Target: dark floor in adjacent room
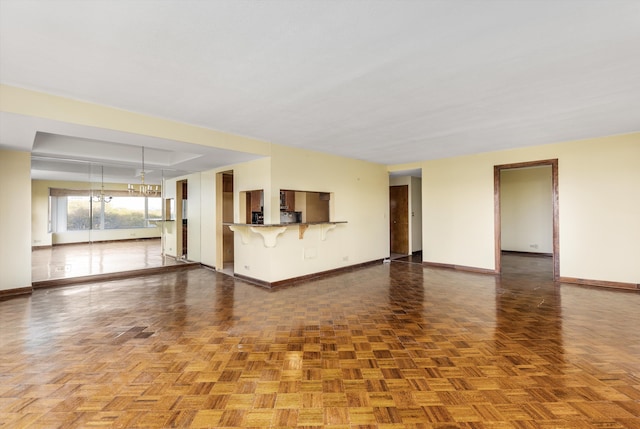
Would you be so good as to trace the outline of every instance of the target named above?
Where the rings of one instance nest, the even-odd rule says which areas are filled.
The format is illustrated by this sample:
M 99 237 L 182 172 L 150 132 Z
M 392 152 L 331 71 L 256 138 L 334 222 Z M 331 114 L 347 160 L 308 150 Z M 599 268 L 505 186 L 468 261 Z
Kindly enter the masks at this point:
M 405 255 L 392 255 L 391 259 L 394 261 L 403 262 L 413 263 L 417 263 L 421 264 L 422 262 L 423 257 L 422 255 L 422 251 L 418 251 L 416 252 L 411 253 L 413 254 Z
M 504 255 L 502 277 L 428 268 L 400 261 L 366 267 L 275 290 L 267 290 L 206 269 L 193 269 L 129 279 L 36 290 L 32 295 L 0 301 L 0 427 L 20 428 L 153 427 L 234 428 L 299 427 L 369 428 L 640 428 L 640 293 L 556 284 L 551 281 L 551 259 Z

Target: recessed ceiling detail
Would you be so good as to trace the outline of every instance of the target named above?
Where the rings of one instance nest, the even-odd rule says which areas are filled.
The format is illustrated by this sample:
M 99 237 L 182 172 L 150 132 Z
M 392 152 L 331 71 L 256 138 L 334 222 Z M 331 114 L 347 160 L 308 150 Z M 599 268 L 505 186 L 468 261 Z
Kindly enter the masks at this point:
M 116 165 L 140 166 L 142 155 L 142 148 L 137 146 L 95 140 L 76 137 L 37 132 L 32 151 L 33 155 L 67 159 L 73 158 L 86 161 Z M 144 152 L 146 165 L 151 169 L 169 169 L 196 159 L 204 155 L 184 152 L 172 151 L 147 147 Z

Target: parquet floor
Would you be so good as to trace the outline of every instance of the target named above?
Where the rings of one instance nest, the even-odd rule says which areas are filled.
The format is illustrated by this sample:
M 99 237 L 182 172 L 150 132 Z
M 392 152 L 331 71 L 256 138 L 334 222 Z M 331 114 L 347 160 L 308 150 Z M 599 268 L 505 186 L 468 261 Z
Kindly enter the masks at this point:
M 0 428 L 161 428 L 168 427 L 225 428 L 640 428 L 640 294 L 554 283 L 538 269 L 550 266 L 550 259 L 505 256 L 503 278 L 424 268 L 418 264 L 391 262 L 269 291 L 209 270 L 197 269 L 116 281 L 37 290 L 32 296 L 0 301 Z

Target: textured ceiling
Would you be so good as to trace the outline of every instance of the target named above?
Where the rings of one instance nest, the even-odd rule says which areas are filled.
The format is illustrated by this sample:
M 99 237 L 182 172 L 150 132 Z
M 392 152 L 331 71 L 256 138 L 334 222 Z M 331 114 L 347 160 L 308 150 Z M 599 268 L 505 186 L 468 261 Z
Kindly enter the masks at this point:
M 301 147 L 386 164 L 393 164 L 636 131 L 640 130 L 640 0 L 434 1 L 207 1 L 197 0 L 131 1 L 0 0 L 0 82 L 247 136 L 285 145 Z

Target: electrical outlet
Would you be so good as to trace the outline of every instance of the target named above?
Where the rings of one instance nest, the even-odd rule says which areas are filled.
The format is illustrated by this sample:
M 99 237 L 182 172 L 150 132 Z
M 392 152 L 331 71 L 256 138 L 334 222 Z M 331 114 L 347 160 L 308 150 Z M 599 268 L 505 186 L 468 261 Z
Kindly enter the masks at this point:
M 538 249 L 538 244 L 530 244 L 529 247 L 531 248 Z

